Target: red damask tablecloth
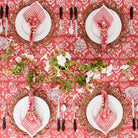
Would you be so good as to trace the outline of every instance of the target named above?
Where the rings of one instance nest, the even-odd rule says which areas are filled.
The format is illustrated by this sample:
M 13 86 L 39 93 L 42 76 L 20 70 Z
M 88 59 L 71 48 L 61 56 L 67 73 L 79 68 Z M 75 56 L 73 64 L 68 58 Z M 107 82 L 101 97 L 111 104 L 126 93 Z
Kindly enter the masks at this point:
M 138 29 L 138 12 L 137 14 L 138 9 L 137 0 L 106 0 L 106 2 L 114 2 L 125 12 L 125 16 L 129 18 L 129 9 L 133 4 L 134 10 L 134 27 L 136 31 L 136 35 L 130 35 L 130 33 L 127 33 L 127 42 L 123 43 L 119 49 L 113 50 L 109 54 L 103 53 L 97 53 L 94 49 L 90 48 L 83 51 L 84 52 L 79 52 L 75 50 L 74 45 L 76 39 L 75 35 L 71 36 L 69 35 L 68 30 L 70 24 L 69 19 L 69 9 L 71 6 L 74 7 L 77 1 L 78 13 L 78 21 L 81 21 L 83 15 L 82 14 L 84 10 L 89 9 L 90 5 L 102 0 L 43 0 L 47 3 L 52 7 L 55 14 L 59 15 L 59 9 L 61 2 L 63 9 L 63 20 L 64 24 L 63 29 L 63 35 L 57 35 L 57 37 L 53 39 L 49 46 L 45 47 L 41 47 L 40 49 L 25 49 L 23 45 L 17 45 L 14 52 L 13 52 L 15 56 L 10 57 L 4 61 L 0 60 L 0 71 L 1 72 L 10 67 L 15 63 L 15 57 L 20 55 L 23 53 L 33 54 L 37 62 L 35 62 L 35 66 L 41 68 L 45 67 L 45 62 L 39 62 L 42 56 L 44 56 L 47 52 L 48 56 L 57 45 L 60 49 L 70 53 L 73 60 L 79 60 L 82 62 L 88 62 L 100 59 L 105 63 L 109 63 L 113 65 L 114 69 L 113 74 L 108 77 L 106 75 L 102 75 L 101 82 L 110 83 L 115 86 L 118 86 L 123 93 L 126 88 L 131 86 L 138 87 L 138 65 L 136 62 L 130 69 L 134 77 L 133 81 L 123 75 L 119 67 L 128 61 L 132 57 L 134 61 L 138 61 L 138 35 L 137 37 Z M 73 113 L 72 110 L 71 101 L 68 97 L 67 107 L 67 111 L 65 115 L 66 117 L 66 128 L 65 132 L 60 131 L 59 133 L 57 130 L 56 121 L 52 124 L 52 128 L 47 131 L 43 136 L 39 136 L 39 138 L 69 138 L 67 137 L 74 138 L 96 138 L 92 133 L 88 133 L 83 126 L 80 126 L 78 117 L 77 120 L 78 124 L 78 128 L 76 132 L 73 131 L 72 124 Z M 21 88 L 25 88 L 27 84 L 26 79 L 26 73 L 23 73 L 17 77 L 10 74 L 6 75 L 7 74 L 0 73 L 0 119 L 0 124 L 2 124 L 3 111 L 2 106 L 2 99 L 6 99 L 7 102 L 14 93 L 18 92 Z M 138 137 L 138 130 L 134 131 L 132 129 L 132 120 L 131 115 L 128 120 L 128 126 L 121 132 L 116 135 L 117 138 L 134 138 Z M 7 126 L 6 130 L 2 131 L 2 125 L 0 125 L 0 138 L 23 138 L 22 134 L 16 132 L 11 125 L 7 121 Z M 20 2 L 25 1 L 27 2 L 29 0 L 0 0 L 0 6 L 9 4 L 10 14 L 11 17 L 13 11 L 19 6 Z M 44 90 L 47 90 L 49 86 L 47 83 L 43 83 L 41 86 L 37 86 Z M 1 49 L 0 54 L 0 58 L 3 52 Z M 131 101 L 131 97 L 127 99 Z M 57 101 L 54 101 L 55 106 Z M 11 37 L 9 31 L 9 37 L 13 38 Z M 78 101 L 79 103 L 79 96 Z M 16 42 L 16 40 L 13 41 Z

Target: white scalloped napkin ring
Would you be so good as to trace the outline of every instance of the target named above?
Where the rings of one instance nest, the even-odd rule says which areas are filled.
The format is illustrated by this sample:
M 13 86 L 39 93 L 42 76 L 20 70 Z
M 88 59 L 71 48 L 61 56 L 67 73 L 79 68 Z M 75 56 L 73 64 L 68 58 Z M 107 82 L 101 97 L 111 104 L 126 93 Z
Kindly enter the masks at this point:
M 103 134 L 107 134 L 109 131 L 111 127 L 114 123 L 116 121 L 116 117 L 114 113 L 109 109 L 108 104 L 108 97 L 107 93 L 103 88 L 102 93 L 102 103 L 100 112 L 98 113 L 94 120 L 95 120 L 96 125 L 105 133 Z
M 100 30 L 100 35 L 102 47 L 102 51 L 104 51 L 104 49 L 105 49 L 108 37 L 107 29 L 108 31 L 108 29 L 111 25 L 113 21 L 113 17 L 108 8 L 103 4 L 103 6 L 97 11 L 93 17 L 94 22 L 95 22 Z
M 31 91 L 29 94 L 29 107 L 25 117 L 22 121 L 21 124 L 27 131 L 28 133 L 31 137 L 35 135 L 38 130 L 41 126 L 42 125 L 36 113 L 35 114 L 35 110 L 34 99 L 33 94 Z
M 23 13 L 23 16 L 26 22 L 29 23 L 30 29 L 30 47 L 33 43 L 34 39 L 37 28 L 43 21 L 46 17 L 46 15 L 43 8 L 39 2 L 37 1 L 33 3 L 32 3 L 30 7 Z

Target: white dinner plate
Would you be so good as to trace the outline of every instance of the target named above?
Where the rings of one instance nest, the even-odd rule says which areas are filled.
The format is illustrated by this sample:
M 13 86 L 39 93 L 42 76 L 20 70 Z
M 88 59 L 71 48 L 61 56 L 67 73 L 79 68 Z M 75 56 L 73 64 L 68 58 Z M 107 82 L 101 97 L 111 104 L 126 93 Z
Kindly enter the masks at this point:
M 15 27 L 17 32 L 19 36 L 28 41 L 29 41 L 30 33 L 30 28 L 28 22 L 27 24 L 23 17 L 23 13 L 30 7 L 28 6 L 24 8 L 18 13 L 18 14 L 15 21 Z M 46 17 L 43 21 L 37 28 L 34 39 L 34 41 L 38 41 L 41 40 L 47 36 L 50 31 L 52 22 L 51 23 L 51 18 L 49 14 L 45 9 L 44 11 L 46 15 Z
M 102 101 L 102 97 L 103 96 L 99 95 L 97 96 L 90 101 L 88 105 L 86 110 L 86 114 L 88 121 L 95 129 L 99 130 L 103 133 L 105 134 L 96 124 L 94 120 L 94 119 L 97 115 L 99 112 L 101 108 Z M 121 121 L 123 116 L 123 109 L 121 104 L 118 99 L 117 99 L 114 97 L 110 95 L 108 95 L 108 105 L 109 107 L 116 116 L 116 120 L 113 125 L 109 130 L 107 133 L 111 130 L 117 127 Z
M 94 15 L 96 14 L 99 9 L 95 9 L 97 10 L 92 11 L 89 15 L 86 20 L 85 25 L 86 32 L 90 39 L 96 43 L 101 44 L 100 33 L 100 31 L 97 25 L 93 20 Z M 110 9 L 109 10 L 109 11 L 112 15 L 113 16 L 113 20 L 112 24 L 109 28 L 107 32 L 108 34 L 107 44 L 113 42 L 120 34 L 122 28 L 122 24 L 120 18 L 116 12 Z
M 42 99 L 40 97 L 34 96 L 34 98 L 35 110 L 37 114 L 39 119 L 40 119 L 42 125 L 38 130 L 33 136 L 38 132 L 41 130 L 48 124 L 50 116 L 50 111 L 48 106 L 46 102 Z M 15 106 L 13 114 L 13 117 L 15 122 L 19 129 L 20 128 L 22 131 L 27 132 L 32 138 L 32 135 L 28 132 L 27 131 L 21 124 L 22 121 L 25 117 L 28 110 L 28 99 L 29 97 L 27 96 L 25 97 L 18 101 L 18 102 Z

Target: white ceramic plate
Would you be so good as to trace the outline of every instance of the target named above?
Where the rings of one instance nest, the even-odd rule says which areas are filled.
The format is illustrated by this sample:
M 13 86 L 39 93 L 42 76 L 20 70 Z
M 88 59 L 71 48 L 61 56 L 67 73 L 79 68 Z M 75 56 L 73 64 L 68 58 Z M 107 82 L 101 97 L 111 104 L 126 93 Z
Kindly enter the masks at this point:
M 39 97 L 34 96 L 34 98 L 35 110 L 42 124 L 42 125 L 34 135 L 41 130 L 48 124 L 50 116 L 50 111 L 48 106 L 44 100 Z M 32 135 L 28 132 L 26 130 L 21 124 L 22 120 L 24 119 L 26 114 L 28 110 L 28 96 L 25 97 L 18 101 L 18 102 L 15 106 L 13 114 L 14 119 L 16 124 L 21 130 L 27 132 L 32 138 Z
M 101 108 L 102 101 L 102 97 L 103 96 L 99 95 L 97 96 L 90 101 L 87 107 L 86 111 L 86 115 L 89 122 L 95 129 L 99 130 L 103 133 L 105 134 L 96 124 L 94 120 L 94 119 L 97 115 L 99 112 Z M 117 127 L 121 121 L 123 116 L 123 109 L 121 104 L 118 99 L 117 99 L 114 97 L 110 95 L 108 95 L 108 103 L 109 107 L 114 113 L 115 114 L 117 119 L 116 120 L 113 125 L 109 130 L 107 133 L 111 130 Z
M 28 6 L 24 8 L 18 13 L 18 14 L 15 21 L 15 27 L 17 32 L 19 36 L 28 41 L 29 41 L 30 32 L 30 28 L 28 23 L 26 23 L 26 22 L 23 17 L 24 16 L 22 16 L 25 11 L 30 7 Z M 38 41 L 41 40 L 47 36 L 50 31 L 51 27 L 51 18 L 47 11 L 45 9 L 44 11 L 46 15 L 46 17 L 43 21 L 38 27 L 35 34 L 34 41 Z
M 86 20 L 85 25 L 86 32 L 90 39 L 96 43 L 101 44 L 100 33 L 100 31 L 98 27 L 94 21 L 93 22 L 93 17 L 97 12 L 100 9 L 97 9 L 95 10 L 89 14 L 89 15 Z M 107 44 L 113 42 L 120 34 L 122 28 L 122 24 L 120 18 L 116 12 L 110 9 L 109 10 L 109 11 L 112 15 L 113 16 L 113 20 L 112 24 L 109 28 L 107 32 L 108 33 L 108 37 Z

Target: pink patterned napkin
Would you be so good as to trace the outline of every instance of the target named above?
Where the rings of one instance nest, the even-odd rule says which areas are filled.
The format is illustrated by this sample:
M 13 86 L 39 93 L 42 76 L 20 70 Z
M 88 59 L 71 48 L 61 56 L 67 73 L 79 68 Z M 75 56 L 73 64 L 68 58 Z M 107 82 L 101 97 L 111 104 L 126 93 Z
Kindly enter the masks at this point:
M 35 2 L 33 3 L 32 3 L 30 7 L 23 13 L 23 16 L 26 22 L 29 23 L 30 27 L 30 47 L 33 43 L 34 38 L 36 31 L 37 27 L 41 24 L 44 19 L 45 19 L 46 15 L 44 12 L 43 8 L 40 4 L 39 2 Z
M 100 112 L 99 112 L 94 120 L 95 120 L 95 122 L 100 129 L 105 133 L 108 133 L 109 130 L 116 120 L 116 117 L 114 113 L 109 109 L 108 104 L 108 96 L 106 91 L 104 90 L 102 90 L 102 101 L 103 99 L 102 103 Z
M 27 112 L 25 117 L 21 123 L 22 126 L 32 135 L 34 135 L 39 128 L 41 127 L 41 123 L 36 113 L 35 114 L 34 99 L 33 94 L 31 91 L 29 94 L 29 108 Z
M 110 13 L 108 9 L 104 4 L 93 17 L 94 22 L 97 24 L 100 30 L 100 34 L 102 47 L 102 50 L 104 50 L 106 46 L 108 34 L 107 33 L 108 28 L 110 27 L 113 21 L 113 17 Z

